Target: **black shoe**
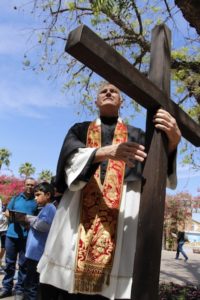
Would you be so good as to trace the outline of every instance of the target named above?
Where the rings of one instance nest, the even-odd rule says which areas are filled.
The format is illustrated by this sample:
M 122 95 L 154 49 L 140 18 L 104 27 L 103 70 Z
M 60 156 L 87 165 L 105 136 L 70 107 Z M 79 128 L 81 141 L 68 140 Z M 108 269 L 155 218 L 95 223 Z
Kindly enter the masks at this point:
M 0 292 L 0 299 L 3 298 L 4 298 L 8 297 L 12 295 L 12 292 L 10 291 L 8 291 L 4 289 L 3 288 Z
M 185 258 L 185 262 L 187 262 L 188 258 L 189 257 Z

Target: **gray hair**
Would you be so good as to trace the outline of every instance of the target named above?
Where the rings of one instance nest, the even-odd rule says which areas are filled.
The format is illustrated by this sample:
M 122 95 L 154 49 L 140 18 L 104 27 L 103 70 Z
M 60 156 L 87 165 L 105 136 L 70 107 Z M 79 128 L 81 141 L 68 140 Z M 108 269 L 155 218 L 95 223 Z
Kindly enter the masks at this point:
M 98 87 L 97 93 L 97 97 L 98 96 L 100 92 L 104 87 L 108 85 L 112 85 L 116 87 L 119 92 L 121 102 L 122 100 L 123 102 L 123 96 L 122 98 L 121 92 L 115 85 L 110 82 L 103 80 L 105 81 L 101 81 Z

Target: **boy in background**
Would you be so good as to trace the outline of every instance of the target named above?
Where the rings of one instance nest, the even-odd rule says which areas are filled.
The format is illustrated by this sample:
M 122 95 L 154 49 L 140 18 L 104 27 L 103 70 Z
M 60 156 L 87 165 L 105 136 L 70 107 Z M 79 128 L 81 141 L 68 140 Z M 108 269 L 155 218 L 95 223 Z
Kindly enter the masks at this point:
M 56 211 L 56 207 L 52 203 L 54 195 L 54 189 L 52 185 L 46 182 L 44 182 L 37 185 L 34 190 L 35 198 L 37 202 L 38 206 L 42 207 L 37 217 L 29 216 L 27 215 L 24 220 L 29 223 L 30 227 L 27 242 L 25 255 L 27 259 L 27 275 L 25 281 L 24 300 L 33 300 L 37 299 L 38 288 L 39 284 L 39 273 L 37 273 L 37 265 L 43 253 L 48 234 Z

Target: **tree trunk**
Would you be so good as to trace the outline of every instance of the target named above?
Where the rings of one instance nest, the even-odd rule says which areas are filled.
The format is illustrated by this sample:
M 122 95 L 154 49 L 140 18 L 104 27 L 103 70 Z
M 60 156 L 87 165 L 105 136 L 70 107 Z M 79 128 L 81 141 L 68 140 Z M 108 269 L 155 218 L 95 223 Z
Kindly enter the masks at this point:
M 182 13 L 185 19 L 189 22 L 190 26 L 195 28 L 198 34 L 200 34 L 200 1 L 198 0 L 175 0 L 175 4 L 178 6 Z

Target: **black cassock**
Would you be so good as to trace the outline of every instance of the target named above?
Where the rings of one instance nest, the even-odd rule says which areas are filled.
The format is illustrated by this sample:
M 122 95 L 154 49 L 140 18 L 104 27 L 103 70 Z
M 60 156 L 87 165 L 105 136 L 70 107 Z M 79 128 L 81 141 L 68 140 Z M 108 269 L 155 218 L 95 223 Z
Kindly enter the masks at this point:
M 65 176 L 64 170 L 67 160 L 72 153 L 77 151 L 78 148 L 85 148 L 86 144 L 87 134 L 88 128 L 91 122 L 87 121 L 82 123 L 76 123 L 69 131 L 64 140 L 60 153 L 57 166 L 56 180 L 56 184 L 57 188 L 60 192 L 64 192 L 67 187 L 65 181 Z M 101 122 L 102 146 L 111 145 L 113 139 L 115 127 L 117 123 L 117 118 L 115 117 L 111 118 L 101 117 Z M 126 166 L 124 182 L 134 181 L 138 180 L 142 178 L 142 171 L 143 167 L 141 162 L 134 161 L 134 167 L 130 168 Z M 128 142 L 135 142 L 139 144 L 145 145 L 145 133 L 139 128 L 127 125 L 128 133 Z M 94 152 L 83 171 L 81 173 L 78 179 L 88 182 L 90 178 L 94 173 L 99 164 L 92 164 L 95 154 Z M 168 165 L 168 176 L 173 172 L 173 162 L 176 155 L 176 151 L 170 155 Z M 101 162 L 101 182 L 104 179 L 107 165 L 107 161 Z
M 57 168 L 56 181 L 56 185 L 59 191 L 63 192 L 67 187 L 65 181 L 64 170 L 68 157 L 79 148 L 85 148 L 86 146 L 87 133 L 90 122 L 84 122 L 82 123 L 76 123 L 69 131 L 64 140 L 63 146 L 62 146 L 58 162 Z M 102 146 L 111 145 L 113 139 L 115 127 L 117 123 L 117 118 L 115 117 L 111 118 L 101 117 L 101 130 L 102 138 L 101 136 Z M 144 145 L 145 141 L 145 136 L 144 132 L 140 129 L 129 125 L 127 125 L 128 133 L 128 142 L 135 142 Z M 135 167 L 133 168 L 126 167 L 125 176 L 125 181 L 135 181 L 141 179 L 142 169 L 142 165 L 140 162 L 134 161 Z M 94 152 L 83 171 L 80 174 L 78 179 L 88 182 L 91 176 L 95 171 L 99 164 L 92 164 L 95 154 Z M 101 162 L 101 180 L 103 181 L 106 171 L 107 161 Z

